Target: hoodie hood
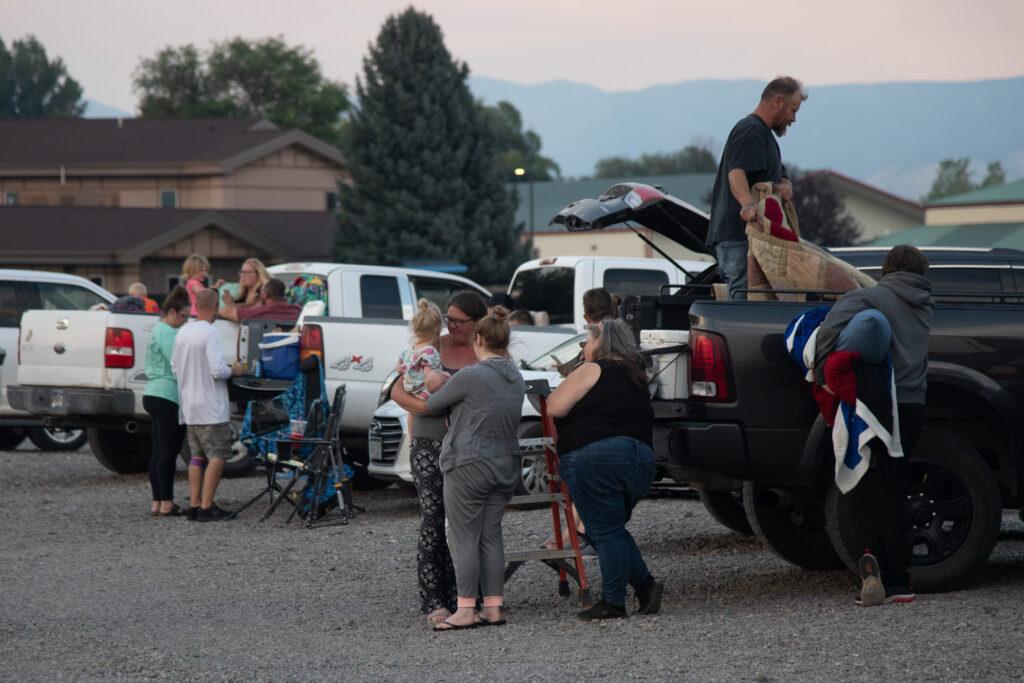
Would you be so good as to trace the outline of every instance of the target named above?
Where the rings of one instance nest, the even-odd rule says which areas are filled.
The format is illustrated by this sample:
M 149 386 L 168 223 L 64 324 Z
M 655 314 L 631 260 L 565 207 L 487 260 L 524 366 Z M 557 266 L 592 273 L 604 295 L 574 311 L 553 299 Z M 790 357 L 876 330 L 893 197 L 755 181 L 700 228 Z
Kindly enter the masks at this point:
M 517 366 L 510 360 L 506 358 L 490 358 L 480 364 L 493 370 L 507 382 L 512 383 L 516 381 L 522 381 L 522 374 Z
M 924 276 L 908 272 L 900 271 L 883 276 L 877 284 L 890 290 L 913 307 L 923 306 L 931 302 L 931 282 Z

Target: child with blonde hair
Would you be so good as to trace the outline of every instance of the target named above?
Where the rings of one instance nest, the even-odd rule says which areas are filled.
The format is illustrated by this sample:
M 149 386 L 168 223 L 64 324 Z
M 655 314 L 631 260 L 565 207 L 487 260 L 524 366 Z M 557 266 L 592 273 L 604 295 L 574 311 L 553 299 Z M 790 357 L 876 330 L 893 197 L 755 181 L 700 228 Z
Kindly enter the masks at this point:
M 443 385 L 449 376 L 442 368 L 439 349 L 442 316 L 438 306 L 421 297 L 417 302 L 417 309 L 409 325 L 413 334 L 412 345 L 401 353 L 398 364 L 398 370 L 403 376 L 403 386 L 407 392 L 418 398 L 426 399 Z
M 190 315 L 196 316 L 196 295 L 205 288 L 210 266 L 209 261 L 202 255 L 195 253 L 186 258 L 183 264 L 181 279 L 189 296 L 191 307 Z M 223 280 L 218 280 L 211 288 L 216 289 L 223 285 Z

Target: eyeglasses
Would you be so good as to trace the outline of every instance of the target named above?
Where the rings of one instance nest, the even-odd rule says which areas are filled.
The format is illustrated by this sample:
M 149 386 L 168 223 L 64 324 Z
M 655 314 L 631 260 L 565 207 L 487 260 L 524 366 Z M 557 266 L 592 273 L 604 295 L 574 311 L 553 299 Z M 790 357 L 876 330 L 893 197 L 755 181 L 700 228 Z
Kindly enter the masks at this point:
M 257 272 L 254 270 L 245 270 L 243 269 L 239 271 L 239 275 L 249 275 L 254 274 Z
M 447 315 L 442 316 L 443 321 L 448 328 L 453 330 L 459 328 L 467 323 L 473 322 L 473 319 L 463 319 L 453 318 Z

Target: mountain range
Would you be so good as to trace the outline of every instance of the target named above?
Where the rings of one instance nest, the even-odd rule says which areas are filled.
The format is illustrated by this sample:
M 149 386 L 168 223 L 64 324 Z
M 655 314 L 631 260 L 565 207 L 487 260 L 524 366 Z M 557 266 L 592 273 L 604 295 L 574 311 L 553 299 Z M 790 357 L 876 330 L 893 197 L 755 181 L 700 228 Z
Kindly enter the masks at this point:
M 780 140 L 785 162 L 807 169 L 830 168 L 914 200 L 928 191 L 940 159 L 970 157 L 976 181 L 980 181 L 989 162 L 1001 160 L 1009 181 L 1024 175 L 1024 77 L 1008 79 L 964 82 L 902 82 L 813 86 L 788 134 Z M 490 104 L 507 99 L 521 112 L 525 125 L 543 138 L 543 154 L 560 164 L 563 175 L 571 177 L 591 174 L 597 160 L 611 156 L 636 157 L 643 153 L 675 151 L 695 142 L 706 144 L 718 156 L 733 124 L 755 107 L 765 82 L 750 80 L 698 80 L 648 87 L 640 90 L 607 92 L 589 85 L 565 81 L 525 85 L 484 77 L 472 77 L 469 84 L 475 96 Z

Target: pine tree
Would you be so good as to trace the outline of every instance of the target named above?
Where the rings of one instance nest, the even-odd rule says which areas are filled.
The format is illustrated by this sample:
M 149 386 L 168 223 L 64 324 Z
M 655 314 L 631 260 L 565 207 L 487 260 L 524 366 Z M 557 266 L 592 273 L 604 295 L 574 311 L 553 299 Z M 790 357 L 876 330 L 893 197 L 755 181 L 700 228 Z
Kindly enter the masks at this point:
M 352 182 L 341 187 L 339 226 L 334 245 L 335 257 L 345 261 L 396 265 L 404 262 L 431 261 L 466 264 L 470 277 L 489 284 L 505 280 L 529 252 L 521 240 L 521 226 L 515 226 L 513 198 L 503 182 L 496 136 L 481 105 L 474 100 L 467 86 L 468 66 L 453 59 L 444 44 L 442 32 L 431 16 L 410 8 L 387 19 L 363 63 L 363 74 L 356 82 L 358 107 L 351 116 L 346 151 Z

